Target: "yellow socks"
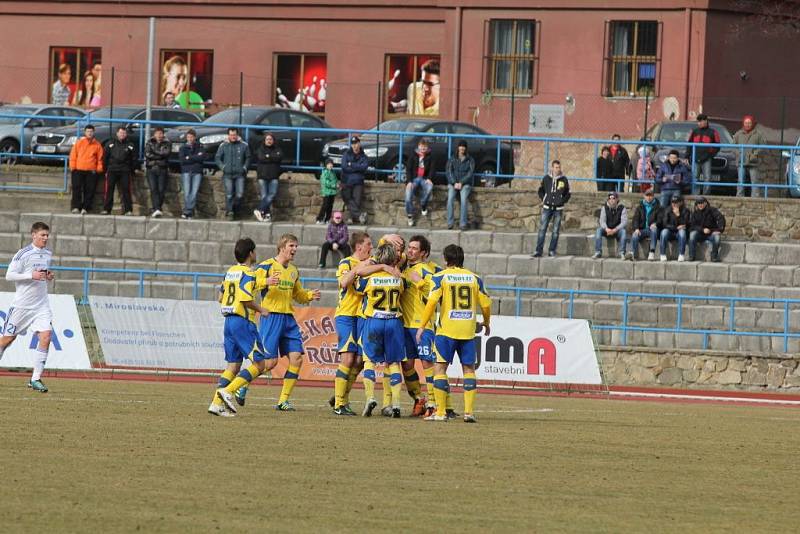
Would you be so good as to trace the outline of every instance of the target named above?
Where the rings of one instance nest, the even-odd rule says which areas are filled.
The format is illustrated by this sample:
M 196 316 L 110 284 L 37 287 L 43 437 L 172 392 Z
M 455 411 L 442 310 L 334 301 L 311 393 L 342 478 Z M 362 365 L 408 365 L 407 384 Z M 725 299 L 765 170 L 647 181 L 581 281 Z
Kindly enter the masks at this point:
M 235 374 L 231 371 L 226 369 L 220 376 L 218 380 L 217 388 L 226 388 L 235 377 Z M 212 403 L 216 405 L 221 405 L 222 403 L 221 399 L 217 396 L 215 391 L 213 398 Z
M 421 387 L 419 377 L 417 371 L 413 366 L 408 369 L 403 369 L 402 372 L 406 385 L 407 392 L 415 402 L 421 395 Z
M 344 397 L 344 404 L 349 404 L 349 396 L 354 384 L 356 381 L 360 372 L 358 365 L 350 368 L 350 370 L 346 386 L 346 389 Z
M 448 378 L 446 374 L 434 375 L 434 385 L 436 405 L 437 406 L 436 415 L 439 416 L 446 416 L 446 407 L 449 388 Z
M 239 373 L 224 389 L 231 394 L 235 393 L 240 387 L 247 385 L 259 376 L 260 372 L 255 364 L 252 364 L 246 368 L 242 369 Z
M 424 368 L 426 393 L 428 400 L 428 405 L 430 406 L 435 404 L 434 376 L 434 370 L 433 366 L 428 368 Z
M 339 365 L 335 377 L 335 408 L 338 408 L 346 404 L 345 399 L 347 392 L 348 381 L 350 376 L 350 368 L 344 365 Z
M 289 365 L 289 366 L 284 376 L 282 390 L 278 402 L 280 404 L 288 400 L 295 385 L 298 379 L 300 367 Z
M 397 363 L 393 363 L 389 365 L 388 372 L 390 378 L 390 382 L 391 404 L 393 408 L 400 408 L 400 400 L 402 384 L 403 380 L 402 381 L 401 366 Z
M 366 400 L 374 399 L 376 378 L 375 367 L 371 361 L 364 359 L 364 373 L 363 371 L 364 380 L 365 396 Z
M 467 414 L 472 415 L 473 413 L 474 402 L 477 394 L 477 385 L 475 373 L 464 373 L 464 400 L 465 404 L 464 411 L 465 415 Z
M 382 407 L 390 406 L 392 401 L 391 394 L 391 385 L 390 374 L 387 368 L 384 368 L 384 373 L 382 378 L 383 392 L 383 400 Z

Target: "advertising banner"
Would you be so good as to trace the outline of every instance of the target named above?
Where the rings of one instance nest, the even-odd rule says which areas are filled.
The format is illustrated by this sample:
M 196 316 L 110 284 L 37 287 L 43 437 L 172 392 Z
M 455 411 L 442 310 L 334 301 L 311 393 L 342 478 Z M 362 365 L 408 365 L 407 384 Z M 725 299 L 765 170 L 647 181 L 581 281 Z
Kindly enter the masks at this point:
M 80 370 L 92 369 L 87 350 L 75 301 L 73 295 L 49 295 L 49 300 L 52 313 L 52 324 L 53 328 L 50 348 L 45 369 Z M 29 331 L 22 331 L 0 359 L 0 367 L 32 367 L 33 351 L 38 343 L 38 336 Z M 14 297 L 14 293 L 2 292 L 0 296 L 0 321 L 4 322 Z

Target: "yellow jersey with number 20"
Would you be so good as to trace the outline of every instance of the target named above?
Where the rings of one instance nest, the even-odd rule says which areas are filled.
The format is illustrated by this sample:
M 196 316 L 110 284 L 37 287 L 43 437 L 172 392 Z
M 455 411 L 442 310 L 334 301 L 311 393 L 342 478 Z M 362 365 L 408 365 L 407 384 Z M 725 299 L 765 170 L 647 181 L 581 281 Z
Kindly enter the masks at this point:
M 364 295 L 362 306 L 363 316 L 369 318 L 389 319 L 401 317 L 400 297 L 407 285 L 404 280 L 383 271 L 379 271 L 364 277 L 357 277 L 355 284 L 355 290 Z

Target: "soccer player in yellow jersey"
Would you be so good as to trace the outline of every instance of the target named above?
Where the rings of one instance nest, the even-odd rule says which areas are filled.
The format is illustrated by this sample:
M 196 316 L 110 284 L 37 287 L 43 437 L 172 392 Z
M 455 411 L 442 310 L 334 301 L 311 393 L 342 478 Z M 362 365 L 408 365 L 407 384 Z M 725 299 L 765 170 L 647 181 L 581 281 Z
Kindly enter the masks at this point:
M 238 264 L 229 268 L 220 287 L 220 295 L 221 313 L 225 316 L 224 325 L 224 348 L 227 365 L 218 382 L 218 388 L 222 389 L 229 385 L 240 370 L 243 360 L 246 358 L 258 363 L 264 360 L 265 354 L 255 323 L 256 313 L 267 315 L 266 311 L 254 301 L 257 289 L 256 275 L 252 268 L 256 260 L 255 243 L 250 238 L 242 238 L 235 243 L 234 252 Z M 227 409 L 223 398 L 215 392 L 214 399 L 208 409 L 209 413 L 220 416 L 233 416 L 236 412 L 235 408 Z
M 424 325 L 432 318 L 437 305 L 441 307 L 433 347 L 436 358 L 434 382 L 437 409 L 435 414 L 424 419 L 428 421 L 447 421 L 446 410 L 446 399 L 449 388 L 446 371 L 449 364 L 453 363 L 454 354 L 457 353 L 462 366 L 464 379 L 464 422 L 476 423 L 473 411 L 477 385 L 475 373 L 476 353 L 474 336 L 482 325 L 486 336 L 490 331 L 490 310 L 491 302 L 480 277 L 463 267 L 464 253 L 461 247 L 452 244 L 445 247 L 443 252 L 446 268 L 432 277 L 432 286 L 422 320 Z M 422 340 L 424 333 L 424 326 L 420 326 L 416 336 L 418 343 Z M 476 316 L 479 307 L 483 316 L 483 323 L 477 323 Z
M 421 321 L 427 301 L 432 275 L 440 271 L 440 267 L 428 259 L 430 254 L 430 241 L 422 235 L 414 235 L 409 240 L 406 251 L 407 262 L 402 275 L 410 285 L 401 298 L 401 307 L 403 315 L 407 359 L 404 363 L 403 371 L 407 382 L 420 382 L 413 362 L 419 359 L 424 370 L 426 378 L 427 401 L 419 395 L 415 400 L 412 416 L 423 416 L 427 408 L 432 414 L 434 405 L 433 379 L 435 358 L 431 347 L 434 335 L 432 321 L 425 325 L 422 341 L 418 344 L 415 339 L 417 329 L 422 325 Z
M 356 279 L 355 290 L 364 295 L 362 306 L 365 319 L 359 337 L 359 342 L 364 360 L 364 383 L 367 402 L 363 415 L 369 417 L 377 404 L 374 395 L 375 377 L 374 370 L 376 365 L 385 363 L 384 375 L 389 376 L 390 385 L 392 417 L 400 418 L 400 393 L 402 382 L 400 363 L 405 355 L 405 348 L 401 318 L 402 314 L 399 301 L 406 284 L 401 276 L 383 270 Z M 395 249 L 390 243 L 379 246 L 374 259 L 379 264 L 394 265 L 397 259 Z

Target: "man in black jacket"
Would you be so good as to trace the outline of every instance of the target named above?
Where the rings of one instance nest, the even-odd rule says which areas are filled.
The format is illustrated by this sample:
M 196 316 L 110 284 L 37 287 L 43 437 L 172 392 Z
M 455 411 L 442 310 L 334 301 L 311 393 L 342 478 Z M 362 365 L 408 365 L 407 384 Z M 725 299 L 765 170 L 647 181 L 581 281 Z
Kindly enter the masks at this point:
M 618 143 L 621 138 L 619 134 L 614 134 L 611 139 L 616 142 L 610 146 L 610 156 L 612 167 L 612 172 L 610 177 L 621 181 L 612 184 L 612 189 L 619 192 L 624 190 L 624 182 L 627 173 L 630 167 L 630 158 L 627 150 Z
M 711 207 L 703 196 L 698 196 L 695 201 L 695 208 L 690 217 L 689 250 L 689 261 L 695 261 L 696 245 L 701 242 L 710 241 L 712 246 L 711 261 L 716 262 L 720 262 L 719 253 L 721 235 L 724 231 L 726 226 L 726 219 L 716 207 Z
M 537 194 L 542 204 L 542 208 L 536 248 L 533 257 L 542 257 L 547 228 L 552 219 L 553 225 L 548 255 L 553 258 L 556 254 L 563 208 L 570 197 L 569 183 L 566 177 L 562 175 L 560 161 L 554 159 L 551 163 L 551 173 L 543 177 Z
M 431 153 L 428 142 L 424 139 L 419 141 L 418 146 L 414 153 L 409 156 L 407 160 L 406 171 L 405 206 L 409 226 L 415 225 L 413 198 L 417 188 L 421 188 L 422 192 L 420 199 L 420 204 L 421 214 L 424 218 L 428 213 L 427 208 L 433 189 L 433 183 L 434 169 L 432 163 Z
M 264 138 L 264 143 L 260 145 L 256 151 L 257 176 L 260 192 L 260 203 L 258 209 L 254 210 L 253 213 L 257 220 L 269 222 L 272 220 L 271 215 L 271 205 L 278 191 L 279 182 L 278 180 L 281 173 L 282 151 L 275 143 L 274 136 L 268 133 Z
M 600 155 L 596 161 L 596 178 L 601 179 L 612 179 L 614 174 L 613 168 L 613 164 L 611 160 L 609 147 L 605 146 L 601 147 Z M 615 183 L 611 181 L 597 181 L 597 191 L 616 191 Z
M 687 236 L 687 230 L 690 220 L 690 214 L 688 209 L 684 205 L 682 197 L 676 192 L 672 197 L 670 206 L 665 206 L 662 210 L 661 214 L 660 261 L 667 261 L 666 250 L 667 242 L 671 240 L 677 240 L 679 252 L 678 259 L 679 263 L 685 261 L 684 255 Z
M 126 127 L 117 127 L 116 139 L 110 141 L 106 146 L 104 153 L 104 167 L 107 171 L 104 192 L 104 206 L 102 214 L 107 215 L 111 213 L 113 206 L 115 186 L 119 185 L 124 215 L 132 215 L 131 179 L 137 162 L 136 149 L 132 143 L 127 139 L 127 132 Z
M 687 149 L 686 159 L 690 161 L 693 154 L 695 164 L 693 168 L 693 193 L 697 194 L 701 188 L 697 184 L 699 176 L 702 174 L 704 182 L 710 182 L 712 178 L 711 170 L 713 157 L 718 153 L 719 147 L 690 146 Z M 721 143 L 719 132 L 713 128 L 709 126 L 708 118 L 706 114 L 701 113 L 697 117 L 698 127 L 692 130 L 688 139 L 689 143 L 716 144 Z M 711 185 L 707 183 L 702 186 L 702 194 L 709 194 Z
M 631 221 L 632 236 L 631 241 L 631 251 L 626 255 L 626 259 L 631 260 L 638 259 L 638 253 L 639 241 L 643 239 L 649 239 L 650 241 L 648 260 L 654 260 L 656 247 L 659 238 L 658 229 L 661 207 L 659 202 L 655 197 L 654 188 L 652 187 L 644 191 L 643 198 L 635 209 Z
M 156 127 L 154 131 L 154 136 L 145 144 L 145 155 L 148 181 L 151 193 L 152 209 L 152 216 L 157 218 L 163 216 L 162 207 L 166 191 L 168 173 L 167 168 L 171 150 L 171 144 L 165 139 L 163 127 Z

